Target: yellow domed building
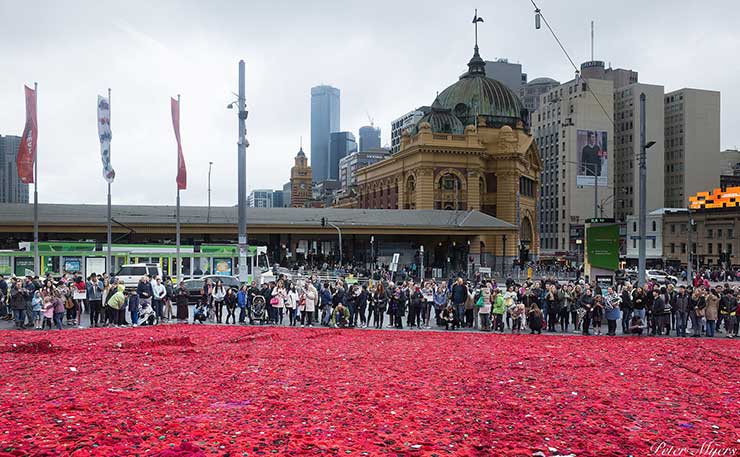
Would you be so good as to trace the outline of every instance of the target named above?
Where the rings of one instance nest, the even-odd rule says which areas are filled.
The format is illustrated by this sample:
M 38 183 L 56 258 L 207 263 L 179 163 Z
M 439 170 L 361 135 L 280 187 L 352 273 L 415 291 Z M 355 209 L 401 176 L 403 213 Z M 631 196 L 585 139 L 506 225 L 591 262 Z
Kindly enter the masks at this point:
M 486 77 L 485 64 L 476 45 L 466 73 L 456 82 L 438 94 L 429 111 L 416 125 L 403 133 L 399 152 L 387 159 L 357 171 L 357 207 L 365 208 L 404 209 L 477 210 L 517 226 L 500 236 L 486 235 L 470 245 L 470 255 L 490 255 L 496 258 L 517 259 L 521 249 L 535 257 L 539 251 L 539 241 L 536 204 L 539 193 L 539 178 L 542 166 L 537 146 L 526 124 L 527 112 L 517 95 L 499 81 Z

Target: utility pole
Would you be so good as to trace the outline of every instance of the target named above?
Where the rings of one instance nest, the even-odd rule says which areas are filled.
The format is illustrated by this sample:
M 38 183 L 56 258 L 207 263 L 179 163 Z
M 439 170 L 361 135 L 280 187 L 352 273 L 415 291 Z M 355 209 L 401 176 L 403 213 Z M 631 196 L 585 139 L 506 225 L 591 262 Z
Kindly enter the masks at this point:
M 638 283 L 641 287 L 645 284 L 646 274 L 646 228 L 647 222 L 646 218 L 647 212 L 647 203 L 646 186 L 647 182 L 646 157 L 646 121 L 645 117 L 646 107 L 646 95 L 641 92 L 640 99 L 640 143 L 639 166 L 639 247 L 638 274 Z
M 424 247 L 422 244 L 420 247 L 420 283 L 424 284 L 423 283 L 424 279 Z
M 245 101 L 245 62 L 240 59 L 239 64 L 238 124 L 239 135 L 238 142 L 238 226 L 239 272 L 239 282 L 247 282 L 247 242 L 246 209 L 246 148 L 248 144 L 246 137 L 246 121 L 248 114 Z

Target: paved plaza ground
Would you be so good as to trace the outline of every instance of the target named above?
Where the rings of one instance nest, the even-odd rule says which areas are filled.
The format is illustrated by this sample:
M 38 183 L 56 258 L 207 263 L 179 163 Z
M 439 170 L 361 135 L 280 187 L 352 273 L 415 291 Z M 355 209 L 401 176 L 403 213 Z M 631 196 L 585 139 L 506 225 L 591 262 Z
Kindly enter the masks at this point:
M 669 446 L 690 449 L 732 449 L 739 454 L 740 381 L 736 375 L 740 360 L 740 342 L 724 339 L 569 337 L 471 333 L 371 331 L 268 327 L 165 325 L 147 328 L 90 329 L 58 332 L 0 331 L 0 455 L 54 456 L 59 455 L 229 455 L 558 456 L 628 456 L 658 455 Z

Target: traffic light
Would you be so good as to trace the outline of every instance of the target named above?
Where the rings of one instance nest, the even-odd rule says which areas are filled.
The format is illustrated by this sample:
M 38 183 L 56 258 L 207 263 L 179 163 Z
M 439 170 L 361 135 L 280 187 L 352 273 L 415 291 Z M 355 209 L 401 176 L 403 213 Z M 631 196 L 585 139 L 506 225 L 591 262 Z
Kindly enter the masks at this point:
M 321 219 L 321 225 L 322 227 L 326 227 L 326 219 L 327 218 L 323 217 Z

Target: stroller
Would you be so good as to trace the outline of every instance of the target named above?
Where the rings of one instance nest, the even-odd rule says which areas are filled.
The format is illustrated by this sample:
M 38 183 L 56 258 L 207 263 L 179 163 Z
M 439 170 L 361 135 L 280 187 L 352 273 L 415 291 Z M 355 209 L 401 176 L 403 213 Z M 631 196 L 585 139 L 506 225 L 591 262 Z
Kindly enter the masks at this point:
M 138 326 L 148 325 L 154 325 L 156 322 L 156 314 L 150 303 L 144 302 L 140 306 L 139 311 Z
M 267 315 L 266 302 L 263 296 L 258 295 L 253 298 L 251 307 L 250 312 L 250 320 L 253 322 L 259 322 L 261 325 L 267 321 Z
M 208 310 L 207 306 L 203 303 L 199 303 L 196 307 L 194 312 L 193 323 L 197 322 L 204 323 L 207 319 L 208 314 Z

